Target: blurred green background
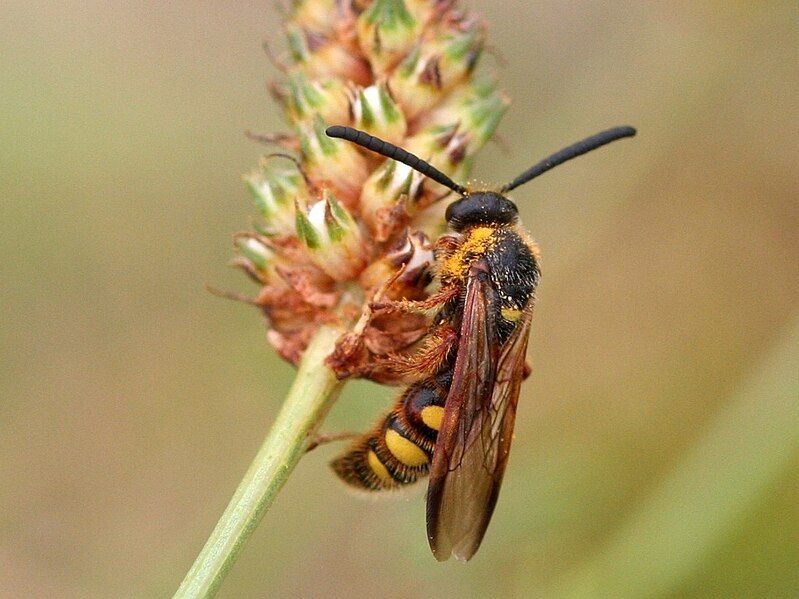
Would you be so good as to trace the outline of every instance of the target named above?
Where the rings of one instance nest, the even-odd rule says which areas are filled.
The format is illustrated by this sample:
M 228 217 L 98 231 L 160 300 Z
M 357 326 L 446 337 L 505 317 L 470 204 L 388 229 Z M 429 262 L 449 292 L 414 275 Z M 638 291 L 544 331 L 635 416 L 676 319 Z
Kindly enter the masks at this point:
M 483 68 L 498 71 L 514 104 L 499 130 L 512 155 L 493 145 L 482 155 L 474 174 L 492 183 L 506 181 L 544 154 L 604 127 L 628 122 L 639 127 L 639 137 L 570 164 L 515 193 L 526 224 L 542 247 L 544 274 L 530 346 L 535 372 L 523 388 L 512 457 L 498 508 L 480 553 L 468 565 L 434 562 L 425 541 L 423 490 L 380 502 L 355 499 L 333 479 L 325 464 L 338 448 L 324 447 L 304 459 L 223 586 L 221 597 L 799 597 L 799 163 L 799 9 L 791 2 L 474 2 L 488 19 L 496 57 L 486 56 Z M 243 130 L 279 130 L 282 121 L 263 84 L 276 75 L 259 48 L 263 38 L 279 38 L 279 13 L 270 2 L 40 2 L 5 0 L 0 11 L 1 338 L 0 402 L 0 595 L 4 597 L 159 597 L 174 592 L 248 466 L 290 382 L 293 371 L 274 357 L 255 311 L 208 295 L 203 284 L 249 291 L 241 276 L 227 268 L 233 232 L 245 228 L 252 210 L 239 179 L 265 149 L 243 139 Z M 324 428 L 331 431 L 368 425 L 389 403 L 393 391 L 358 382 L 349 386 Z

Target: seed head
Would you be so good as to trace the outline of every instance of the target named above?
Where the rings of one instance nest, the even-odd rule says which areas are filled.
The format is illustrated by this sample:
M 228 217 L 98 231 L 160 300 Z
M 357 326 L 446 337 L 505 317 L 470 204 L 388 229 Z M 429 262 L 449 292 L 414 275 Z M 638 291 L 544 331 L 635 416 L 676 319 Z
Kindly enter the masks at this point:
M 269 155 L 245 180 L 260 218 L 255 231 L 236 235 L 236 265 L 260 286 L 252 302 L 260 307 L 268 320 L 268 338 L 283 358 L 295 363 L 321 323 L 339 323 L 346 330 L 329 362 L 341 376 L 364 375 L 392 384 L 390 375 L 372 375 L 368 365 L 386 355 L 411 351 L 430 327 L 429 314 L 400 314 L 377 308 L 382 300 L 423 300 L 433 291 L 435 268 L 433 242 L 445 229 L 446 189 L 405 166 L 324 134 L 328 125 L 350 125 L 390 141 L 427 160 L 452 177 L 465 181 L 475 153 L 490 139 L 508 103 L 493 81 L 473 77 L 484 44 L 485 30 L 482 20 L 456 6 L 455 0 L 293 0 L 285 21 L 286 57 L 279 59 L 284 76 L 270 86 L 274 97 L 281 104 L 292 134 L 263 136 L 297 152 L 296 163 Z

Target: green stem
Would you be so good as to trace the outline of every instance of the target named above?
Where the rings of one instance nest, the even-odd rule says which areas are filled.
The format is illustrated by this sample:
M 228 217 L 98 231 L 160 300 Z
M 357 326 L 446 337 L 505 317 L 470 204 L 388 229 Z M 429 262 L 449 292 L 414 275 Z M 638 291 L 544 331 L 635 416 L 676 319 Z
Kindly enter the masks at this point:
M 313 434 L 338 396 L 342 384 L 325 364 L 325 359 L 332 351 L 341 331 L 323 326 L 315 336 L 304 353 L 296 377 L 279 413 L 260 449 L 215 528 L 174 596 L 180 598 L 213 597 L 248 539 L 305 452 L 309 436 Z

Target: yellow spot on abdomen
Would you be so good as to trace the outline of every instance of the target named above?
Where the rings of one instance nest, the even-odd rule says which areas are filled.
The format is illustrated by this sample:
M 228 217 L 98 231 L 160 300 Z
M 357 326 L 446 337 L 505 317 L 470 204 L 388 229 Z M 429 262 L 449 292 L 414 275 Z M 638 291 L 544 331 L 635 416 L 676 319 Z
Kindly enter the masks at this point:
M 391 453 L 401 462 L 406 465 L 411 467 L 420 466 L 427 463 L 428 459 L 424 451 L 415 444 L 402 436 L 393 429 L 387 429 L 385 436 L 386 444 Z
M 380 460 L 373 450 L 369 450 L 367 454 L 367 461 L 369 466 L 376 476 L 382 481 L 387 483 L 394 481 L 384 464 Z
M 436 431 L 440 430 L 444 412 L 444 408 L 440 406 L 427 406 L 421 410 L 421 418 L 425 425 L 431 429 Z
M 512 322 L 516 322 L 520 319 L 522 315 L 522 311 L 514 308 L 501 308 L 501 316 L 505 319 Z

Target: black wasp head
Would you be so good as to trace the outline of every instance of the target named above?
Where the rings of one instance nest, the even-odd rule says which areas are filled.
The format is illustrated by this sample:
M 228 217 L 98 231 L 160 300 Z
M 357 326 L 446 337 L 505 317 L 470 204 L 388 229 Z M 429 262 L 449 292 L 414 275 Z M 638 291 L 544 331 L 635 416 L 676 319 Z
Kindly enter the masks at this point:
M 518 219 L 518 210 L 515 204 L 506 197 L 498 193 L 489 191 L 471 192 L 447 206 L 445 217 L 450 227 L 457 231 L 476 225 L 508 225 L 516 223 Z

